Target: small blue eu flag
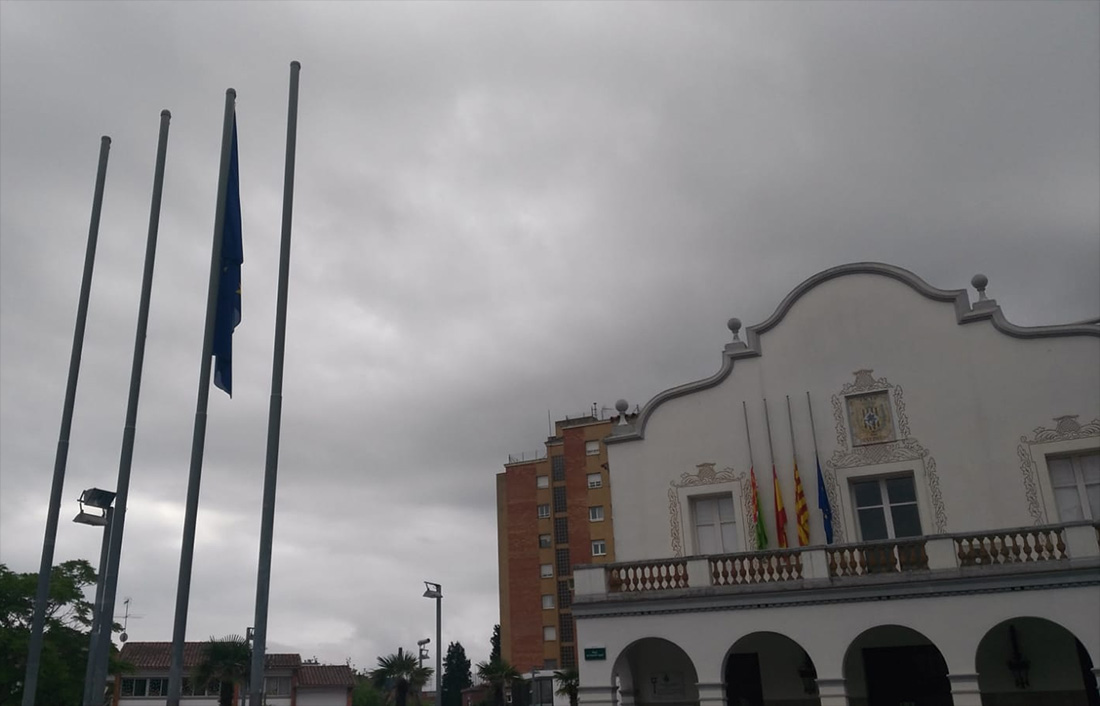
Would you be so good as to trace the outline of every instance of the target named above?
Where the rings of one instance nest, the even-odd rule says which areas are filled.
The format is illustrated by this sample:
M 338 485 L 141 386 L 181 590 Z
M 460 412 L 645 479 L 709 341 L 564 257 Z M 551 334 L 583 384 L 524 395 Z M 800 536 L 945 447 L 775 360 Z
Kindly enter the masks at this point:
M 241 318 L 241 265 L 243 261 L 242 227 L 239 183 L 237 129 L 234 117 L 230 162 L 228 174 L 221 256 L 221 269 L 212 350 L 215 359 L 214 384 L 232 397 L 232 335 Z

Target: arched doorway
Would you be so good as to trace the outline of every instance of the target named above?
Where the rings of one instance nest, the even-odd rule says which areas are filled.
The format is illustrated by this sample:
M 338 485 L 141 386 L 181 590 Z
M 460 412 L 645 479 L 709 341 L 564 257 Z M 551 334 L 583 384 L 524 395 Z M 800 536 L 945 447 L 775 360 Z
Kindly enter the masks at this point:
M 844 657 L 844 673 L 849 701 L 854 706 L 895 706 L 900 703 L 907 703 L 913 706 L 951 706 L 953 702 L 951 694 L 946 662 L 937 647 L 925 636 L 913 629 L 896 625 L 884 625 L 865 630 L 849 646 Z
M 626 647 L 616 660 L 613 670 L 613 681 L 619 689 L 618 700 L 621 706 L 699 706 L 697 670 L 685 651 L 673 642 L 660 638 L 643 638 Z
M 756 632 L 745 636 L 736 641 L 727 655 L 724 670 L 727 706 L 738 706 L 819 706 L 816 683 L 816 670 L 810 657 L 799 644 L 787 636 L 773 632 Z
M 1002 622 L 989 630 L 979 644 L 975 658 L 983 706 L 1013 706 L 1037 703 L 1072 704 L 1082 706 L 1100 706 L 1100 697 L 1092 670 L 1094 665 L 1085 648 L 1068 629 L 1049 620 L 1033 617 L 1021 617 Z

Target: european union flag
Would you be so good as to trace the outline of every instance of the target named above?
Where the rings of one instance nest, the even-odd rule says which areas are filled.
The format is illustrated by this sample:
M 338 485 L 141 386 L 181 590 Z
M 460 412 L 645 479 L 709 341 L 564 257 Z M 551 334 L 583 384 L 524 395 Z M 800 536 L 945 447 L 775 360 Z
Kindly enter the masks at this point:
M 232 396 L 232 335 L 241 318 L 241 265 L 243 261 L 242 227 L 239 183 L 237 129 L 234 117 L 230 162 L 228 173 L 221 255 L 221 268 L 212 351 L 215 359 L 214 384 Z
M 818 504 L 822 514 L 824 531 L 826 535 L 827 543 L 832 545 L 833 539 L 832 511 L 825 485 L 822 471 L 819 459 L 817 459 Z

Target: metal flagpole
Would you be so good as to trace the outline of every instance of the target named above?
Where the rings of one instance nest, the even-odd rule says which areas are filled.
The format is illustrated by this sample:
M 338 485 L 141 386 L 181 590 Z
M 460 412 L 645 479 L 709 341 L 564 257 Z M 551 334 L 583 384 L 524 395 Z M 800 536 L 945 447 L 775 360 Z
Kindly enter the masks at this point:
M 67 460 L 72 419 L 79 372 L 95 256 L 111 138 L 103 135 L 101 142 L 88 237 L 64 402 L 50 495 L 27 657 L 22 706 L 34 706 L 40 662 L 46 609 Z
M 770 423 L 770 419 L 766 397 L 763 401 L 769 450 L 773 473 L 773 506 L 775 510 L 776 534 L 777 547 L 782 549 L 787 547 L 786 528 L 786 520 L 785 507 L 781 510 L 780 505 L 782 504 L 781 489 L 778 483 Z
M 214 230 L 207 304 L 189 474 L 176 601 L 169 676 L 168 706 L 179 706 L 182 681 L 182 665 L 195 537 L 198 504 L 205 438 L 210 381 L 212 348 L 221 269 L 222 245 L 227 196 L 227 186 L 233 130 L 236 91 L 230 87 L 226 92 L 223 122 L 222 143 L 217 192 Z
M 770 420 L 766 398 L 763 400 L 764 406 L 767 435 L 768 440 L 769 452 L 773 467 L 774 472 L 775 463 L 771 432 L 770 427 Z
M 793 420 L 790 403 L 789 394 L 786 397 L 789 425 L 792 448 L 792 457 L 795 467 L 797 467 L 797 453 L 793 428 Z
M 816 429 L 814 423 L 811 400 L 809 391 L 806 392 L 810 419 L 811 423 L 811 428 L 813 439 L 815 455 L 815 459 L 817 459 L 819 464 L 819 454 L 816 437 Z
M 296 139 L 299 76 L 301 65 L 297 60 L 290 63 L 290 73 L 280 257 L 273 361 L 262 512 L 250 688 L 250 703 L 262 704 L 268 608 L 281 419 L 282 393 L 290 255 Z
M 743 401 L 743 407 L 746 432 L 746 436 L 750 458 L 750 468 L 754 468 L 754 463 L 751 442 L 751 437 L 747 413 L 747 406 L 745 401 Z
M 96 653 L 96 662 L 91 693 L 93 699 L 104 692 L 107 672 L 116 593 L 136 430 L 137 414 L 144 357 L 149 307 L 154 270 L 170 119 L 171 113 L 166 109 L 161 112 L 159 135 L 145 257 L 131 375 L 114 509 L 111 526 L 111 540 L 104 587 L 101 626 Z

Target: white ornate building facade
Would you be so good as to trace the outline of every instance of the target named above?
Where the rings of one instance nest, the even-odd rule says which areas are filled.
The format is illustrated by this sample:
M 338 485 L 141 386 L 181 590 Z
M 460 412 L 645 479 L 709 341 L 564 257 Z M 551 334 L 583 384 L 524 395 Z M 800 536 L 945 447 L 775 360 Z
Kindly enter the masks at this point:
M 939 290 L 900 267 L 860 262 L 823 271 L 795 288 L 765 322 L 741 332 L 737 319 L 715 376 L 661 392 L 607 438 L 617 563 L 575 569 L 575 615 L 580 646 L 581 706 L 887 705 L 1096 706 L 1100 659 L 1100 326 L 1096 322 L 1038 327 L 1013 326 L 985 293 L 986 277 L 975 276 L 976 302 L 963 290 Z M 793 468 L 798 462 L 810 532 L 800 542 Z M 772 466 L 786 513 L 786 548 L 779 548 Z M 753 475 L 767 544 L 754 527 Z

